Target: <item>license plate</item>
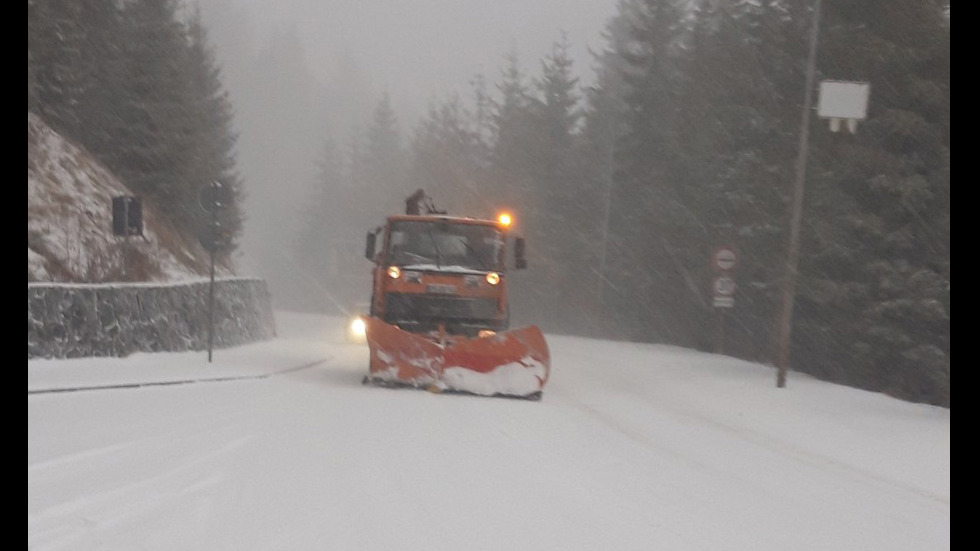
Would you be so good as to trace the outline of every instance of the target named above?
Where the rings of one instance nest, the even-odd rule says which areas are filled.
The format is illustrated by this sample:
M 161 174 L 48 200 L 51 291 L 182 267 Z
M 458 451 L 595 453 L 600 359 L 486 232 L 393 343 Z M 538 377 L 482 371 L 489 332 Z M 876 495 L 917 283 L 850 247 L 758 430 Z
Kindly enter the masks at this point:
M 440 284 L 429 284 L 426 288 L 427 292 L 433 294 L 456 294 L 456 288 L 454 285 Z

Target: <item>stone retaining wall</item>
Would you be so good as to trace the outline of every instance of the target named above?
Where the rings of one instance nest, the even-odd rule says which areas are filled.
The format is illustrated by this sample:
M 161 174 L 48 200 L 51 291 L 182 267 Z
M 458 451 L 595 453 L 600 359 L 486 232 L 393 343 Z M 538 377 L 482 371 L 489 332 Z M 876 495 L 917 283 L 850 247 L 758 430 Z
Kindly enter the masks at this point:
M 28 358 L 67 358 L 91 356 L 122 356 L 141 351 L 148 352 L 202 350 L 207 348 L 208 312 L 208 280 L 184 283 L 164 284 L 78 284 L 28 283 Z M 275 325 L 270 298 L 264 279 L 224 278 L 215 281 L 215 348 L 237 345 L 275 337 Z

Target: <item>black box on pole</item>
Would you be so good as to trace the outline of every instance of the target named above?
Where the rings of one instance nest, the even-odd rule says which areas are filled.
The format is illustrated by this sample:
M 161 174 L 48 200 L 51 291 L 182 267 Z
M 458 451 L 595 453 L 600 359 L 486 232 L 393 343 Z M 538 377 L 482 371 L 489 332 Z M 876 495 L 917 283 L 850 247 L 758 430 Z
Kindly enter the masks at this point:
M 120 196 L 112 198 L 112 208 L 113 220 L 112 222 L 113 234 L 117 236 L 143 236 L 143 231 L 141 201 L 138 197 L 130 196 Z

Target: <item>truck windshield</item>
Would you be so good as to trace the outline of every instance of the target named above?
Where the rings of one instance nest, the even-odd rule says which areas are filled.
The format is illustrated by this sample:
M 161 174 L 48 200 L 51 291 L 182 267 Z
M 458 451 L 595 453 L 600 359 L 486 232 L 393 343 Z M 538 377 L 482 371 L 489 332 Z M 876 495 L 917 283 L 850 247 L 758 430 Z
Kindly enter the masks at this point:
M 503 271 L 504 238 L 500 231 L 493 226 L 442 221 L 425 222 L 421 221 L 399 221 L 390 223 L 387 263 L 398 266 L 449 270 L 458 269 L 482 271 Z

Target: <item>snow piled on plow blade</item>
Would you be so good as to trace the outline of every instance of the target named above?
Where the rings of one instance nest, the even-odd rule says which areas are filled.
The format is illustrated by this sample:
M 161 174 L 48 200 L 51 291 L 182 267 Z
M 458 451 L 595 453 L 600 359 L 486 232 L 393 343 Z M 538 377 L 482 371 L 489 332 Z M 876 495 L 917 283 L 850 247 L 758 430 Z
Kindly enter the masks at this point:
M 527 356 L 522 361 L 499 366 L 486 374 L 461 367 L 449 367 L 444 369 L 442 383 L 446 389 L 482 395 L 526 396 L 542 391 L 548 372 L 547 367 Z
M 465 338 L 453 336 L 454 341 L 444 347 L 423 336 L 407 332 L 374 318 L 366 318 L 367 338 L 371 354 L 369 380 L 385 384 L 402 385 L 491 396 L 498 395 L 521 397 L 540 396 L 550 371 L 550 353 L 540 329 L 533 326 L 506 332 L 483 338 Z

